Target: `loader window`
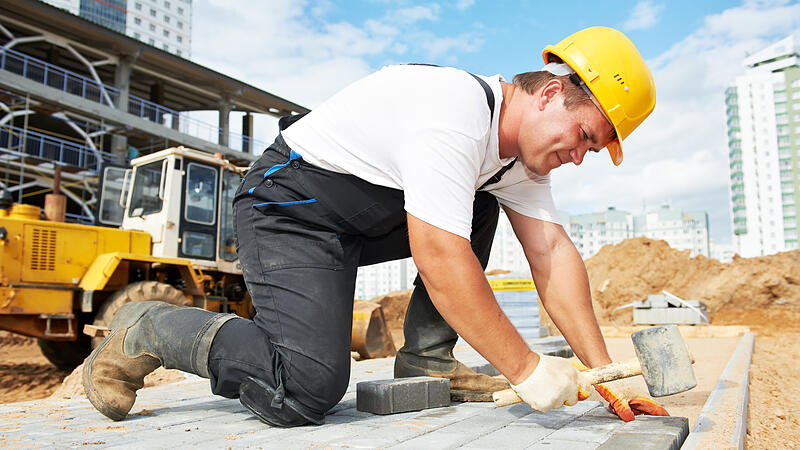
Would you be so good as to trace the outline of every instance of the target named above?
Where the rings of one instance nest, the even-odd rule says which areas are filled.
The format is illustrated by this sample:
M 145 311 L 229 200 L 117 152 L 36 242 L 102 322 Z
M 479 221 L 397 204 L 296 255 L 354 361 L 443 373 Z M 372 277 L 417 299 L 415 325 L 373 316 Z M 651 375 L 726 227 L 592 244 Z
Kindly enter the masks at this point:
M 161 211 L 163 204 L 163 200 L 159 198 L 159 191 L 163 174 L 162 173 L 162 161 L 157 161 L 137 168 L 135 170 L 133 186 L 133 190 L 129 212 L 129 217 L 137 217 Z
M 240 175 L 235 172 L 229 171 L 223 171 L 223 178 L 221 202 L 219 245 L 219 257 L 224 260 L 229 261 L 235 261 L 238 257 L 235 246 L 233 224 L 233 208 L 232 204 L 235 193 L 240 183 L 241 179 Z
M 185 255 L 209 259 L 214 259 L 214 236 L 207 233 L 185 231 L 182 236 L 182 251 Z
M 187 167 L 186 192 L 185 203 L 186 207 L 185 212 L 185 219 L 189 222 L 206 225 L 214 225 L 215 219 L 217 182 L 217 170 L 209 167 L 193 163 L 189 163 Z
M 127 190 L 130 186 L 123 186 L 123 182 L 126 169 L 119 167 L 105 167 L 103 174 L 103 179 L 100 204 L 99 209 L 99 222 L 103 224 L 121 226 L 124 212 L 119 200 L 127 198 Z M 121 192 L 124 187 L 126 192 Z

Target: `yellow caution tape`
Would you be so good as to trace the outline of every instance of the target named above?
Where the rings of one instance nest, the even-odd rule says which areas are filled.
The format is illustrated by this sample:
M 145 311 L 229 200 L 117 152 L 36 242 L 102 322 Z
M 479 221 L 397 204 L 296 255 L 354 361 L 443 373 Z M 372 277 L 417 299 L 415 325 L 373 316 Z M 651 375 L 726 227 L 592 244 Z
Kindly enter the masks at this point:
M 493 291 L 522 291 L 535 290 L 536 288 L 533 279 L 488 279 L 490 286 Z

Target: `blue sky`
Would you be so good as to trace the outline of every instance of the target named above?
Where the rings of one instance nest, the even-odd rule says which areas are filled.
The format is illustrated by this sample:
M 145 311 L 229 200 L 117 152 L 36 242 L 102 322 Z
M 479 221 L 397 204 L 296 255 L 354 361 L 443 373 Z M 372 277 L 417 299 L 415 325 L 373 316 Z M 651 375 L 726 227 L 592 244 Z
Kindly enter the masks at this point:
M 391 0 L 332 1 L 322 0 L 197 0 L 193 1 L 192 60 L 311 108 L 353 81 L 390 63 L 421 62 L 454 66 L 485 75 L 501 74 L 509 81 L 514 74 L 541 68 L 541 49 L 587 26 L 602 25 L 621 29 L 631 38 L 651 67 L 656 83 L 658 101 L 653 115 L 624 142 L 625 162 L 615 168 L 605 153 L 586 160 L 580 167 L 566 166 L 552 172 L 553 193 L 558 209 L 575 214 L 601 211 L 611 206 L 636 213 L 667 203 L 684 210 L 704 210 L 709 213 L 711 238 L 718 243 L 731 243 L 728 191 L 728 156 L 723 91 L 744 69 L 741 60 L 747 55 L 800 30 L 800 4 L 786 0 L 706 1 L 670 1 L 650 0 L 603 2 L 448 0 L 433 1 Z M 270 142 L 277 130 L 273 119 L 261 118 L 256 120 L 256 137 Z

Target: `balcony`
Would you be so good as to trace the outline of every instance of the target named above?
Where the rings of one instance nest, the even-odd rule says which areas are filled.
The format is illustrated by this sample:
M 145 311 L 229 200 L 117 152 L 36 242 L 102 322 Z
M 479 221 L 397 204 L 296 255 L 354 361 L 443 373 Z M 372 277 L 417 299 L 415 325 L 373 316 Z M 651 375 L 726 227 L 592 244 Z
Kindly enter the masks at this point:
M 118 89 L 104 84 L 99 84 L 92 79 L 11 49 L 0 49 L 0 69 L 19 75 L 25 78 L 88 100 L 113 107 L 119 103 L 120 93 Z M 133 95 L 128 96 L 128 113 L 135 116 L 161 125 L 209 142 L 217 143 L 222 130 L 217 126 L 191 118 L 187 113 L 182 113 Z M 229 147 L 235 150 L 242 150 L 242 142 L 249 143 L 249 149 L 265 148 L 267 143 L 231 132 L 228 139 Z
M 63 165 L 89 171 L 98 175 L 102 164 L 113 162 L 113 154 L 92 149 L 88 147 L 33 131 L 4 125 L 0 127 L 0 150 L 14 158 L 36 158 L 42 161 L 53 161 Z

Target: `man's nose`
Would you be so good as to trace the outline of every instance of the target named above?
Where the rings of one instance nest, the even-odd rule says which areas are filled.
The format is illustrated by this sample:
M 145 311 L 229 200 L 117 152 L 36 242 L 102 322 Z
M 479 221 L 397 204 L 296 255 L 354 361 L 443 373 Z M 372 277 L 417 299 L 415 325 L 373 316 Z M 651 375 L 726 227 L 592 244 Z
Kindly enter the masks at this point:
M 588 147 L 583 147 L 585 148 L 575 148 L 570 154 L 572 158 L 573 163 L 577 166 L 581 164 L 585 156 L 588 151 Z

